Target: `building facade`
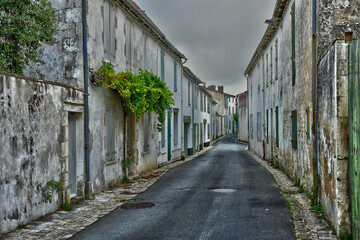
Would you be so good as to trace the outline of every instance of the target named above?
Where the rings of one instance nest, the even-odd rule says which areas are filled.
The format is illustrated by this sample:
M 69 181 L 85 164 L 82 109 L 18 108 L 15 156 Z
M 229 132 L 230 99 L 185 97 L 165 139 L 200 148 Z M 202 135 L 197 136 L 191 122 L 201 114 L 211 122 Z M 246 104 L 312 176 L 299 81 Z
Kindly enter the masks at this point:
M 340 2 L 334 1 L 315 1 L 279 0 L 276 4 L 273 17 L 245 72 L 248 82 L 249 146 L 259 155 L 271 161 L 277 161 L 282 168 L 311 195 L 315 201 L 319 201 L 326 217 L 340 237 L 347 237 L 351 231 L 354 239 L 358 239 L 360 226 L 359 213 L 357 206 L 359 180 L 354 168 L 359 160 L 350 153 L 358 151 L 356 145 L 351 145 L 352 136 L 359 137 L 359 131 L 354 128 L 354 134 L 349 134 L 349 130 L 357 120 L 348 109 L 348 103 L 359 101 L 349 95 L 348 85 L 352 83 L 357 87 L 358 81 L 356 70 L 350 71 L 356 61 L 349 58 L 352 50 L 356 56 L 359 31 L 357 27 L 359 3 L 355 1 Z M 355 81 L 349 82 L 350 76 L 354 76 Z

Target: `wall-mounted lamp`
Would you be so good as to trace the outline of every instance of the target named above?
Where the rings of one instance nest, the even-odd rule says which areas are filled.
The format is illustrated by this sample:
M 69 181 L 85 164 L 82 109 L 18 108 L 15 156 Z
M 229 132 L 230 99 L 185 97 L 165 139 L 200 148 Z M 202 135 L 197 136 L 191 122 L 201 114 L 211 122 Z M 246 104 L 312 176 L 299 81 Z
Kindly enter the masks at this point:
M 279 24 L 277 22 L 272 19 L 267 19 L 265 22 L 265 23 L 273 26 L 277 26 Z

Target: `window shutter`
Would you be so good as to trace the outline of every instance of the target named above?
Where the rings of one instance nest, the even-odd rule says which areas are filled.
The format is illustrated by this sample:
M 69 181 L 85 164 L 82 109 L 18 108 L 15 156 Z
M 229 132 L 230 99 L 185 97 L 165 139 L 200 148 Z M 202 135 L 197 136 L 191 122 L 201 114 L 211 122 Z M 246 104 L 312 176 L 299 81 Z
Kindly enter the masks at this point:
M 160 52 L 161 56 L 161 79 L 164 83 L 165 81 L 165 67 L 164 58 L 165 54 L 163 49 L 162 48 Z
M 111 161 L 115 160 L 116 151 L 115 150 L 115 119 L 114 104 L 108 103 L 106 107 L 106 128 L 107 132 L 106 138 L 107 150 L 106 157 L 106 161 Z
M 295 149 L 297 149 L 297 110 L 293 110 L 295 111 L 292 111 L 292 116 L 291 114 L 292 122 L 292 147 Z
M 174 92 L 177 92 L 177 64 L 175 59 L 174 62 Z
M 279 148 L 279 110 L 277 106 L 275 111 L 276 113 L 276 147 Z
M 267 120 L 266 125 L 266 132 L 267 130 L 266 135 L 266 140 L 268 144 L 269 142 L 269 110 L 266 110 L 266 122 Z

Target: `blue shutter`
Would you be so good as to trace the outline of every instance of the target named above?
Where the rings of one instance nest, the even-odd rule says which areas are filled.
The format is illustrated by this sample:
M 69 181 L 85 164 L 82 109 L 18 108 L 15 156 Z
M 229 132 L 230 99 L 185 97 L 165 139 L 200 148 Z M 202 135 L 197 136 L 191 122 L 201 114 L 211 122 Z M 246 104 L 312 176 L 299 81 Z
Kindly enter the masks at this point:
M 161 49 L 161 79 L 164 83 L 165 81 L 165 71 L 164 58 L 165 54 L 163 49 Z
M 177 64 L 175 59 L 174 62 L 174 92 L 177 92 Z

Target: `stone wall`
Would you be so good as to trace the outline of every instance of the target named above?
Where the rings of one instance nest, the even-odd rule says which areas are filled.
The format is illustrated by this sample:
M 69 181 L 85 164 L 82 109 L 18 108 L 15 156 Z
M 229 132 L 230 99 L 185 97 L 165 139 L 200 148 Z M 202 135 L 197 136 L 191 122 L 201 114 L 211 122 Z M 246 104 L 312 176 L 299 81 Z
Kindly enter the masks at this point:
M 43 195 L 43 189 L 48 181 L 55 180 L 68 187 L 68 142 L 67 113 L 72 112 L 81 114 L 82 107 L 77 103 L 82 101 L 82 90 L 18 76 L 0 73 L 0 114 L 1 124 L 0 133 L 1 151 L 0 160 L 1 164 L 0 177 L 0 232 L 6 232 L 13 229 L 18 225 L 56 210 L 63 197 L 55 192 L 50 201 L 46 202 Z M 78 177 L 79 183 L 84 182 L 83 174 L 80 170 Z
M 319 166 L 320 181 L 321 183 L 320 196 L 325 214 L 335 227 L 338 235 L 348 234 L 350 223 L 349 217 L 348 178 L 348 90 L 348 44 L 343 41 L 337 41 L 330 49 L 330 50 L 320 62 L 318 69 L 318 87 L 317 89 L 319 109 L 318 114 L 318 138 Z
M 332 47 L 334 40 L 351 40 L 347 38 L 351 38 L 356 39 L 360 37 L 359 15 L 360 13 L 360 2 L 356 0 L 349 0 L 345 1 L 337 0 L 318 0 L 318 17 L 317 21 L 318 27 L 317 33 L 318 39 L 318 53 L 320 57 L 319 59 L 322 59 L 328 50 Z

